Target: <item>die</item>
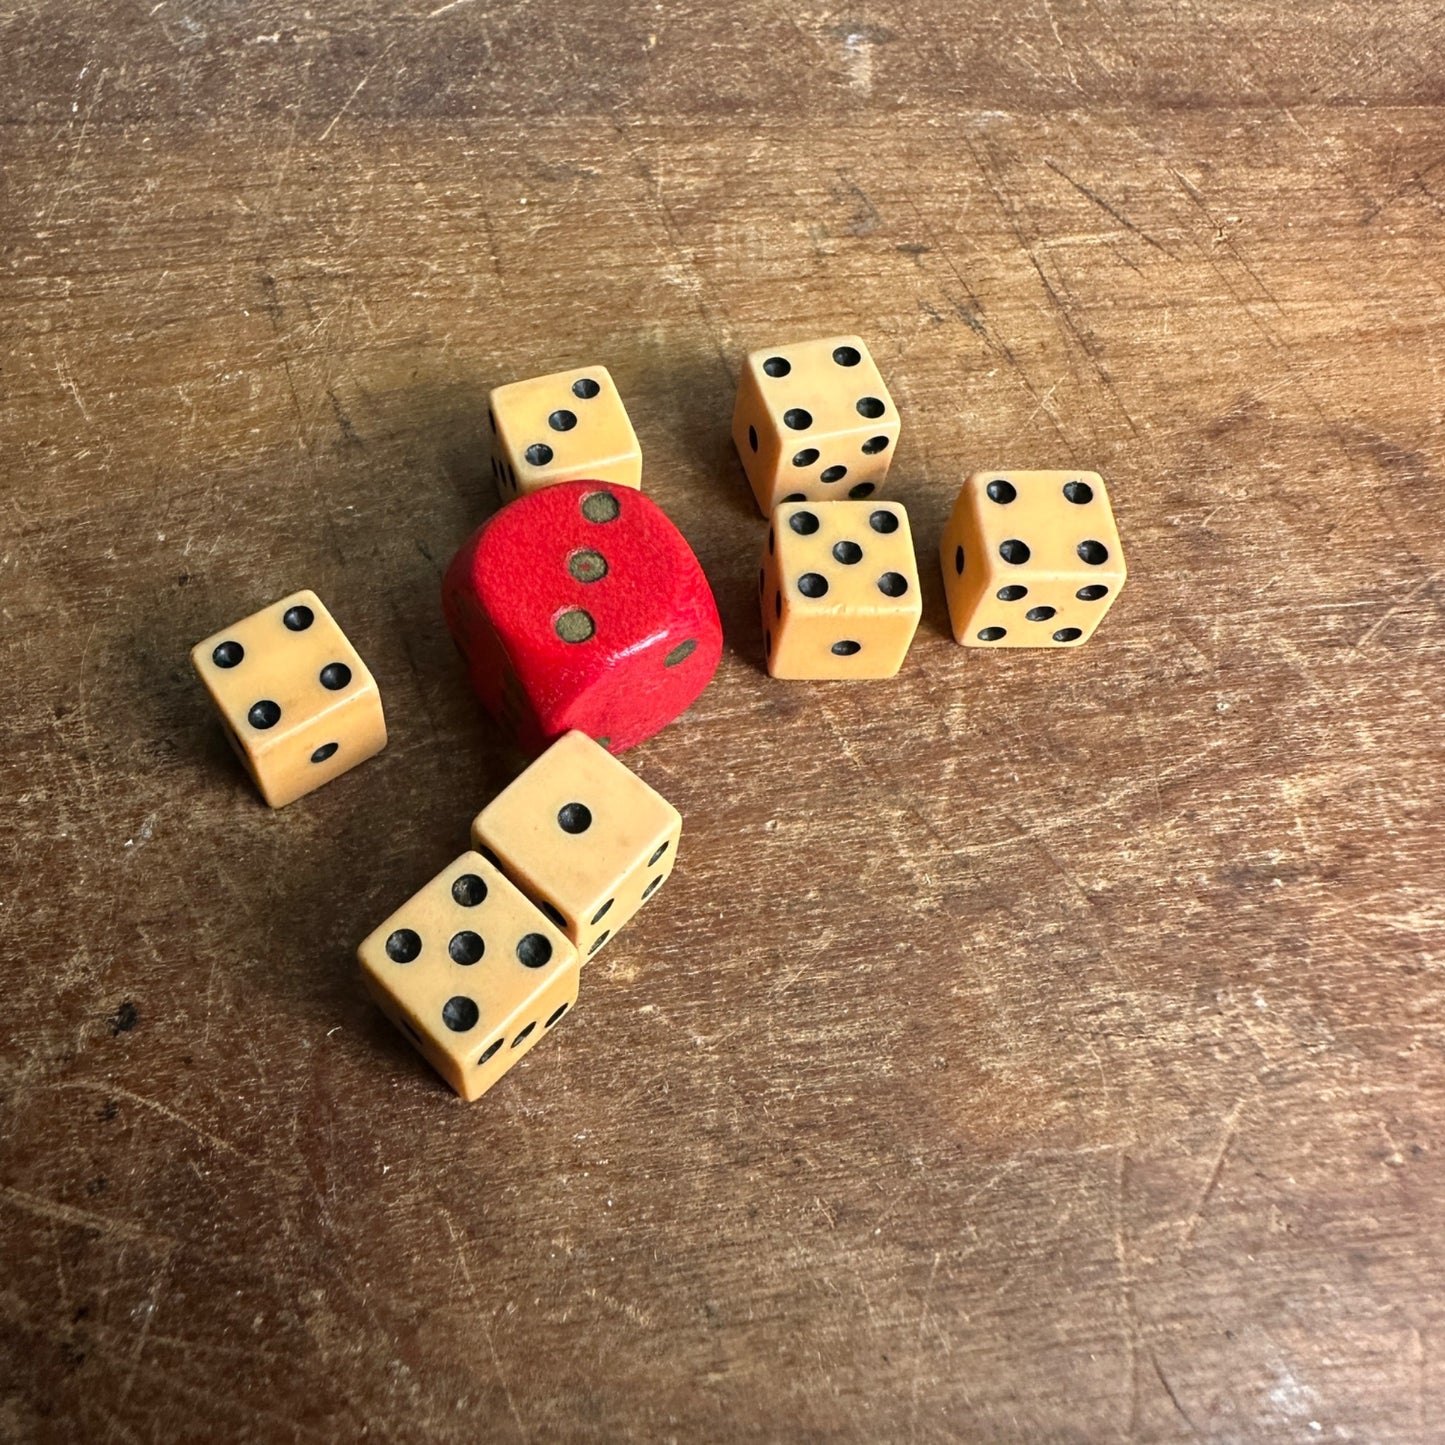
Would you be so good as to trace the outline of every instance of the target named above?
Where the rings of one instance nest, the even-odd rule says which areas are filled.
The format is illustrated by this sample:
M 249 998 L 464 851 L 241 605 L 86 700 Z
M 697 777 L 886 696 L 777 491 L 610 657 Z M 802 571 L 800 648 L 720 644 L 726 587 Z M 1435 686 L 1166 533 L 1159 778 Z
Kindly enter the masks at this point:
M 897 503 L 833 501 L 781 504 L 774 514 L 758 577 L 767 669 L 773 677 L 803 679 L 894 677 L 901 666 L 921 618 L 921 597 L 907 511 Z
M 579 731 L 561 737 L 477 815 L 472 828 L 473 847 L 496 863 L 576 945 L 585 963 L 659 890 L 674 867 L 681 824 L 679 812 L 619 761 Z
M 842 336 L 756 351 L 745 357 L 733 419 L 733 439 L 761 511 L 768 516 L 781 501 L 861 499 L 872 495 L 886 478 L 899 435 L 900 417 L 864 342 L 857 336 Z
M 493 388 L 489 398 L 489 421 L 493 440 L 492 471 L 503 503 L 559 482 L 581 479 L 599 479 L 637 490 L 641 485 L 641 456 L 638 440 L 608 369 L 599 366 L 561 372 Z
M 190 659 L 222 719 L 228 740 L 270 806 L 282 807 L 378 753 L 386 744 L 387 734 L 379 691 L 372 675 L 314 591 L 305 590 L 293 594 L 195 645 Z
M 1124 556 L 1103 479 L 1095 472 L 1041 471 L 975 472 L 965 480 L 942 538 L 940 553 L 953 635 L 964 646 L 1051 647 L 1078 645 L 1089 639 L 1127 578 Z
M 502 508 L 458 551 L 443 580 L 443 610 L 481 701 L 524 751 L 534 755 L 563 733 L 576 728 L 618 753 L 649 737 L 687 708 L 711 679 L 721 655 L 722 637 L 716 604 L 700 565 L 679 531 L 649 497 L 614 484 L 580 480 L 546 488 Z
M 356 952 L 367 988 L 380 1007 L 459 1096 L 469 1101 L 480 1097 L 561 1020 L 577 999 L 579 959 L 573 944 L 484 857 L 469 851 L 435 877 L 363 941 Z

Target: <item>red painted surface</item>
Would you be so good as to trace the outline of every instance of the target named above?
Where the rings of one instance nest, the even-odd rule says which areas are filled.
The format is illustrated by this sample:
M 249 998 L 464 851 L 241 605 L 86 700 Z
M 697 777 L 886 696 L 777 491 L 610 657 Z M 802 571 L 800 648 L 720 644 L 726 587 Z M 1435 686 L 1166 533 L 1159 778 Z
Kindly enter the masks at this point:
M 447 622 L 469 665 L 472 683 L 484 705 L 528 752 L 536 753 L 567 730 L 579 729 L 618 753 L 644 740 L 682 713 L 710 681 L 721 655 L 722 633 L 715 602 L 702 568 L 680 532 L 653 501 L 635 490 L 592 480 L 559 484 L 517 499 L 493 516 L 456 554 L 443 581 L 443 601 Z M 558 629 L 577 631 L 579 611 L 592 621 L 593 634 L 584 641 L 567 641 Z M 606 511 L 608 496 L 616 503 L 616 517 L 597 521 L 583 511 Z M 582 581 L 598 570 L 597 557 L 605 564 L 605 575 Z

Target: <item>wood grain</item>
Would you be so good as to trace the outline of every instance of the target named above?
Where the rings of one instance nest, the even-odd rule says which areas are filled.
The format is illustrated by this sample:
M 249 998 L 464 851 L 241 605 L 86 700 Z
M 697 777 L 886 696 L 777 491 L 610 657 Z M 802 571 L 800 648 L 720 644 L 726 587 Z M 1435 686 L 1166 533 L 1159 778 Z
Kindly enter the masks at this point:
M 888 5 L 316 0 L 312 6 L 0 3 L 0 613 L 4 629 L 0 945 L 7 1000 L 0 1055 L 0 1435 L 19 1440 L 1434 1441 L 1445 1408 L 1445 909 L 1441 895 L 1445 349 L 1445 13 L 1421 0 L 1196 6 L 1150 0 Z M 476 1108 L 453 1102 L 362 995 L 354 944 L 465 843 L 468 820 L 515 768 L 472 700 L 439 616 L 439 570 L 494 503 L 480 437 L 489 385 L 584 360 L 610 366 L 642 439 L 648 491 L 682 527 L 715 584 L 728 644 L 718 679 L 689 714 L 629 757 L 686 819 L 676 879 L 589 971 L 575 1018 Z M 765 678 L 752 588 L 763 532 L 726 433 L 738 361 L 751 346 L 848 330 L 866 336 L 905 419 L 889 494 L 908 504 L 925 565 L 924 625 L 896 684 L 785 684 Z M 952 645 L 930 551 L 964 472 L 993 464 L 1098 468 L 1109 480 L 1132 578 L 1095 642 L 1076 654 L 977 654 Z M 393 738 L 383 757 L 279 814 L 258 804 L 185 664 L 195 639 L 300 585 L 321 593 L 380 680 Z

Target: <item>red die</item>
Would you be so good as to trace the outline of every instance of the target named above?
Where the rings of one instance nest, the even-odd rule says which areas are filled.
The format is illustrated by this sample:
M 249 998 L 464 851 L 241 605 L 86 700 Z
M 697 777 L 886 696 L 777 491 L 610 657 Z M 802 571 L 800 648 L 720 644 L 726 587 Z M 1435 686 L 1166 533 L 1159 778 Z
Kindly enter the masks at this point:
M 584 731 L 615 754 L 642 742 L 683 712 L 709 682 L 720 659 L 722 636 L 716 605 L 703 571 L 683 536 L 655 503 L 638 491 L 599 481 L 577 481 L 552 485 L 509 503 L 480 528 L 453 559 L 443 583 L 443 605 L 449 627 L 468 662 L 472 683 L 485 707 L 533 754 L 570 730 Z

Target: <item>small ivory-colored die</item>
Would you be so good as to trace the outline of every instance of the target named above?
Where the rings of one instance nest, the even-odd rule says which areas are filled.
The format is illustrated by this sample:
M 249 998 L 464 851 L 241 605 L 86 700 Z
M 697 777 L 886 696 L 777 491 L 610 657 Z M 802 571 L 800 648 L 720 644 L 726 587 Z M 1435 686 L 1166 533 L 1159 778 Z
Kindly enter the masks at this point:
M 441 872 L 364 940 L 357 951 L 366 985 L 378 1004 L 443 1078 L 465 1101 L 479 1098 L 559 1022 L 575 1002 L 578 990 L 578 956 L 573 944 L 484 857 L 468 851 Z
M 579 480 L 605 481 L 635 489 L 641 488 L 641 454 L 636 434 L 607 368 L 598 365 L 501 385 L 490 392 L 489 419 L 492 436 L 492 470 L 503 503 L 559 482 Z
M 887 678 L 898 673 L 922 615 L 917 569 L 906 509 L 898 503 L 837 501 L 782 504 L 774 514 L 758 577 L 767 667 L 772 676 L 793 679 Z
M 373 676 L 315 593 L 299 591 L 197 644 L 190 660 L 219 712 L 229 741 L 269 805 L 280 808 L 378 753 L 386 745 L 387 733 L 379 692 Z
M 767 516 L 783 501 L 859 499 L 871 496 L 885 480 L 900 433 L 899 415 L 862 338 L 842 336 L 754 351 L 746 357 L 741 374 L 733 422 L 733 439 L 761 511 Z
M 501 868 L 576 943 L 585 963 L 654 895 L 674 867 L 681 822 L 679 812 L 605 749 L 579 731 L 564 734 L 476 817 L 472 831 L 473 847 L 496 860 Z
M 942 538 L 940 555 L 953 634 L 960 644 L 984 647 L 1065 647 L 1087 642 L 1127 579 L 1124 556 L 1103 479 L 1095 472 L 1043 471 L 975 472 L 965 480 Z

